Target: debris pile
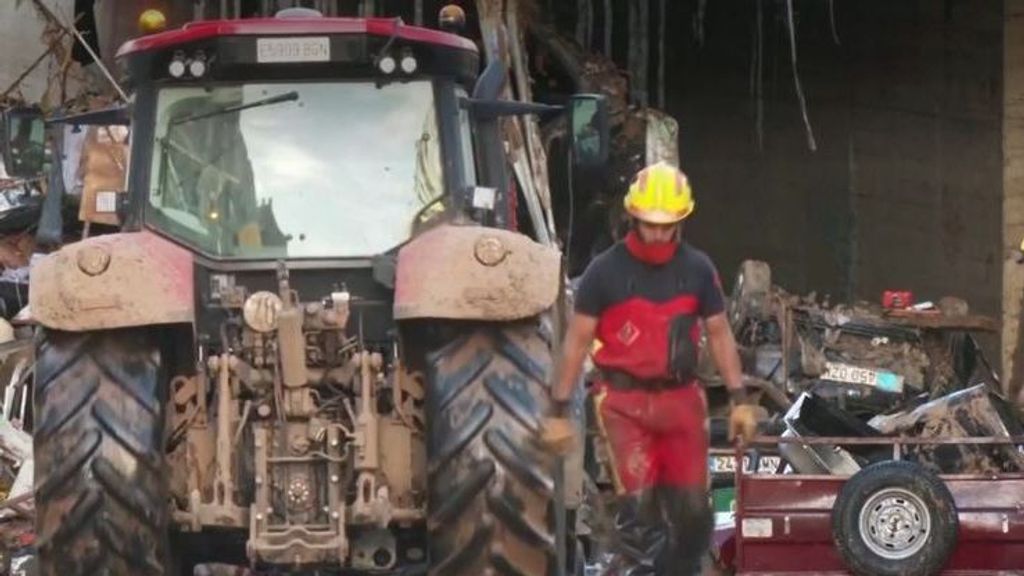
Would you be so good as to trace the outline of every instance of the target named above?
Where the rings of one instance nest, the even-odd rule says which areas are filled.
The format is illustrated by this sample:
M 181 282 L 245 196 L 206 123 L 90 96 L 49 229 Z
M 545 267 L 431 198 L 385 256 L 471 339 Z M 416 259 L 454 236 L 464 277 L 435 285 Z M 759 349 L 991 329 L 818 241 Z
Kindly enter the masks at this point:
M 24 429 L 31 424 L 30 411 L 30 384 L 34 361 L 31 338 L 25 337 L 15 340 L 15 332 L 5 321 L 0 320 L 0 387 L 2 402 L 0 406 L 0 569 L 4 574 L 21 575 L 33 574 L 32 563 L 32 547 L 34 543 L 33 467 L 33 451 L 31 435 Z
M 770 268 L 764 262 L 744 262 L 730 299 L 729 318 L 738 341 L 749 387 L 758 391 L 760 402 L 773 413 L 764 433 L 777 430 L 782 438 L 901 438 L 900 458 L 914 461 L 937 473 L 991 473 L 1024 471 L 1024 455 L 1012 444 L 947 443 L 959 439 L 1007 439 L 1024 435 L 1024 426 L 1016 409 L 1004 399 L 999 382 L 972 333 L 998 330 L 995 320 L 969 313 L 966 303 L 952 298 L 914 305 L 908 293 L 887 293 L 881 304 L 829 305 L 813 296 L 795 296 L 772 284 Z M 868 464 L 895 458 L 892 445 L 845 444 L 837 440 L 835 444 L 780 443 L 778 472 L 817 474 L 852 474 Z M 704 367 L 705 380 L 714 388 L 717 379 L 708 360 Z M 940 445 L 920 443 L 931 439 L 946 441 Z

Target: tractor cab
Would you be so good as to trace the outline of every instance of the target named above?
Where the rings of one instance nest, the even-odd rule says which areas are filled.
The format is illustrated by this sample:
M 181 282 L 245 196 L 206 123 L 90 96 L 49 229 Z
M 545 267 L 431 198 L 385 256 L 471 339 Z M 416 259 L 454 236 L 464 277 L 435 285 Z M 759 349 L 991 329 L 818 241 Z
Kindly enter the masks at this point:
M 459 105 L 472 89 L 480 61 L 474 43 L 452 34 L 409 27 L 397 20 L 324 18 L 302 12 L 299 17 L 191 23 L 183 29 L 144 37 L 126 44 L 119 53 L 134 94 L 132 169 L 127 220 L 154 230 L 214 260 L 364 258 L 390 251 L 410 237 L 414 223 L 446 194 L 452 196 L 476 183 L 469 110 Z

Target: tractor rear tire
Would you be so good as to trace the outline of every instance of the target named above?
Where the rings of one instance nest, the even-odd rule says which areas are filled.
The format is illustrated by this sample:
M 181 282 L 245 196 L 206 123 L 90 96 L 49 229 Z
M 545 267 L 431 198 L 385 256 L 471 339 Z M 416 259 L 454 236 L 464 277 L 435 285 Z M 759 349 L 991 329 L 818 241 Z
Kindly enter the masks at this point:
M 76 333 L 44 330 L 38 342 L 34 405 L 36 426 L 34 434 L 36 529 L 41 576 L 101 574 L 118 575 L 139 574 L 168 575 L 168 491 L 163 453 L 165 388 L 160 351 L 154 333 L 143 328 Z
M 556 459 L 538 449 L 535 440 L 541 421 L 550 404 L 548 385 L 551 368 L 551 347 L 536 324 L 520 323 L 501 325 L 479 325 L 461 329 L 458 336 L 427 356 L 428 387 L 426 416 L 428 431 L 428 533 L 431 576 L 478 576 L 485 573 L 508 576 L 542 576 L 554 573 L 555 549 L 553 471 Z

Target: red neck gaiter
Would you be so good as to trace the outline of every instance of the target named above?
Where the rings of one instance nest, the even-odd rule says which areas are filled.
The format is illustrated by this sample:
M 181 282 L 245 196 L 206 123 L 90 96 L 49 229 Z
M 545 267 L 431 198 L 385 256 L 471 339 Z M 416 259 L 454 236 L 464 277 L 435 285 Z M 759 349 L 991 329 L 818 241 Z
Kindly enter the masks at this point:
M 654 265 L 663 265 L 669 262 L 674 257 L 679 246 L 679 241 L 649 243 L 643 242 L 635 230 L 631 230 L 627 235 L 625 239 L 625 245 L 632 256 L 647 264 Z

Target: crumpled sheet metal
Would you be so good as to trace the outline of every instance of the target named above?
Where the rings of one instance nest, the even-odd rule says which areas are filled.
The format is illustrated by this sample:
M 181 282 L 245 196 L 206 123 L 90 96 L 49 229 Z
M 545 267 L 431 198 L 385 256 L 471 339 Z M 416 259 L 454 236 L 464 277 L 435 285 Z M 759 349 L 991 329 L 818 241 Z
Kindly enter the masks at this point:
M 779 443 L 779 452 L 799 474 L 828 474 L 851 475 L 860 470 L 860 466 L 850 453 L 842 447 L 819 445 L 808 445 L 796 443 Z M 800 419 L 805 404 L 810 398 L 809 394 L 803 393 L 796 401 L 784 417 L 786 429 L 782 436 L 788 438 L 813 435 L 807 427 L 803 425 Z
M 884 434 L 922 438 L 1007 437 L 1022 435 L 1022 425 L 1015 417 L 1009 404 L 985 385 L 977 385 L 934 400 L 909 411 L 875 417 L 867 423 Z M 1024 455 L 1013 445 L 982 446 L 978 445 L 906 446 L 906 458 L 915 461 L 936 472 L 943 473 L 971 473 L 982 474 L 1010 472 L 1024 472 Z

